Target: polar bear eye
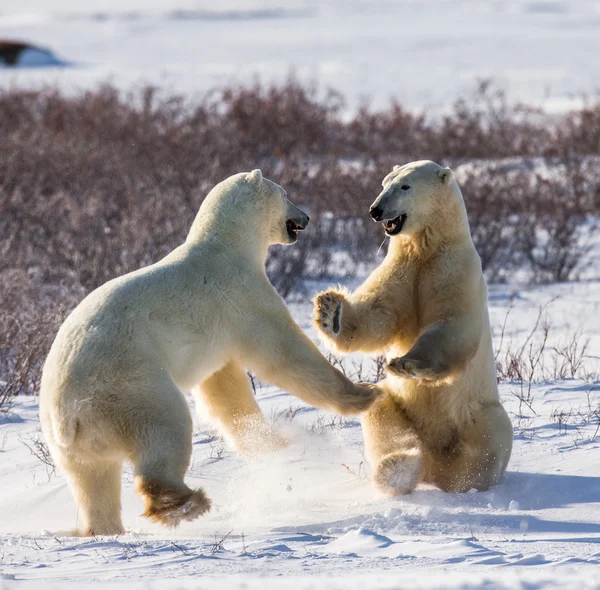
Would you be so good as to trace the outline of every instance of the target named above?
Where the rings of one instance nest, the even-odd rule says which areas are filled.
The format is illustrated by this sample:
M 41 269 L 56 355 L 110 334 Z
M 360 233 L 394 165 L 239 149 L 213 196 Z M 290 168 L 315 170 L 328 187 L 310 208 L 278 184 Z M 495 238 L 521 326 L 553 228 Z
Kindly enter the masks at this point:
M 407 185 L 405 184 L 401 186 L 401 190 L 405 190 L 405 191 L 410 189 L 410 185 Z

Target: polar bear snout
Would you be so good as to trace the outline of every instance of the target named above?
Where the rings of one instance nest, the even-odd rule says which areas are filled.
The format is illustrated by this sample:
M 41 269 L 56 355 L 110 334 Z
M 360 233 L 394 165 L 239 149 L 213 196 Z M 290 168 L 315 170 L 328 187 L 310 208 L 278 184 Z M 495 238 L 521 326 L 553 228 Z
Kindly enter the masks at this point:
M 376 205 L 372 205 L 369 211 L 371 213 L 370 214 L 374 221 L 380 221 L 383 217 L 383 209 Z
M 310 219 L 308 215 L 294 205 L 289 202 L 288 206 L 285 223 L 287 235 L 291 243 L 295 242 L 299 233 L 306 228 Z
M 401 210 L 401 204 L 399 201 L 395 185 L 383 191 L 377 198 L 371 206 L 369 210 L 370 214 L 374 221 L 381 222 L 385 232 L 389 236 L 393 236 L 399 234 L 403 228 L 408 216 L 406 212 Z M 405 191 L 411 188 L 407 185 L 403 185 L 400 190 Z
M 303 231 L 307 226 L 310 219 L 305 213 L 301 217 L 289 218 L 286 221 L 286 226 L 296 231 Z

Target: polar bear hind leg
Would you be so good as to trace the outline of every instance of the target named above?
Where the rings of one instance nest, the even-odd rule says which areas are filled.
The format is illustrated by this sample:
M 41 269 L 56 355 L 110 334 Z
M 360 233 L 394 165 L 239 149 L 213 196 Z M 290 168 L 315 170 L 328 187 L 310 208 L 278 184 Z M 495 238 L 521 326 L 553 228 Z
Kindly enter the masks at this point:
M 423 481 L 435 485 L 444 491 L 464 493 L 472 489 L 485 491 L 498 482 L 505 470 L 510 457 L 512 448 L 513 430 L 510 420 L 501 404 L 492 404 L 481 409 L 474 419 L 472 425 L 461 433 L 461 438 L 456 448 L 448 454 L 438 453 L 425 453 Z
M 174 385 L 159 391 L 150 392 L 148 399 L 152 400 L 152 406 L 147 409 L 147 415 L 133 434 L 135 438 L 132 460 L 134 467 L 136 489 L 144 499 L 146 509 L 143 515 L 154 521 L 173 528 L 183 520 L 191 521 L 210 510 L 211 503 L 202 489 L 193 490 L 186 485 L 183 480 L 189 465 L 192 449 L 192 420 L 185 398 Z
M 423 464 L 423 456 L 420 442 L 412 426 L 395 400 L 388 394 L 376 402 L 362 417 L 362 424 L 365 441 L 365 449 L 368 460 L 373 467 L 373 481 L 377 489 L 384 494 L 392 496 L 409 493 L 414 490 L 420 478 Z
M 66 473 L 68 483 L 76 502 L 78 511 L 77 517 L 78 527 L 75 535 L 81 536 L 98 535 L 116 535 L 124 532 L 121 517 L 121 460 L 115 460 L 108 461 L 95 459 L 91 462 L 83 462 L 70 459 L 60 461 Z
M 281 436 L 268 424 L 255 399 L 246 373 L 243 368 L 234 362 L 230 362 L 223 368 L 215 373 L 197 388 L 196 395 L 199 417 L 203 418 L 202 414 L 204 410 L 235 450 L 243 456 L 249 458 L 261 453 L 277 450 L 287 446 L 288 441 Z

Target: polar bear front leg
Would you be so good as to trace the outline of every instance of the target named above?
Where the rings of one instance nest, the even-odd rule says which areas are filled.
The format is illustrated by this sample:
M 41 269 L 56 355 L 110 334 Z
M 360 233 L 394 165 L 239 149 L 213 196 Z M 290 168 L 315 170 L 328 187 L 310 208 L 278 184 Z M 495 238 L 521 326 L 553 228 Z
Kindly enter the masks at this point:
M 463 369 L 467 362 L 475 355 L 479 342 L 480 327 L 481 321 L 478 317 L 473 318 L 468 314 L 452 317 L 430 324 L 422 333 L 409 351 L 404 356 L 390 360 L 387 368 L 390 373 L 405 378 L 414 378 L 429 381 L 436 381 L 445 379 L 452 376 Z
M 399 325 L 405 325 L 410 316 L 410 309 L 404 309 L 400 318 L 398 306 L 394 303 L 390 294 L 379 290 L 372 292 L 351 294 L 331 289 L 317 295 L 314 299 L 313 324 L 320 336 L 333 348 L 342 353 L 357 351 L 377 353 L 386 348 L 396 333 Z
M 354 383 L 329 363 L 316 346 L 294 321 L 281 298 L 273 290 L 273 296 L 262 300 L 263 310 L 256 309 L 254 314 L 255 328 L 246 327 L 240 333 L 237 354 L 242 364 L 255 372 L 262 379 L 295 395 L 310 405 L 329 410 L 345 415 L 362 413 L 383 393 L 376 385 L 369 383 Z

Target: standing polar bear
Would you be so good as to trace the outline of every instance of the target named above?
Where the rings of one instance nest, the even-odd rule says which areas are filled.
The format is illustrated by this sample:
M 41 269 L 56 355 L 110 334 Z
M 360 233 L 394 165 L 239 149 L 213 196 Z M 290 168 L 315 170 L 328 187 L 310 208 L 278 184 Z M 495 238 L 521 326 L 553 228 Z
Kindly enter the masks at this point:
M 383 190 L 370 209 L 371 216 L 382 223 L 391 243 L 385 260 L 354 293 L 332 290 L 319 294 L 315 300 L 315 326 L 327 342 L 341 353 L 357 351 L 389 354 L 388 377 L 380 384 L 386 392 L 362 418 L 366 452 L 374 471 L 374 483 L 380 491 L 392 495 L 411 492 L 419 481 L 434 484 L 446 491 L 465 492 L 472 488 L 484 490 L 497 482 L 505 470 L 511 453 L 513 433 L 511 423 L 499 400 L 487 307 L 487 290 L 479 258 L 471 239 L 463 197 L 450 169 L 429 161 L 419 161 L 395 168 L 383 181 Z
M 380 393 L 374 385 L 352 383 L 326 361 L 315 345 L 294 322 L 285 305 L 268 280 L 264 265 L 270 243 L 293 244 L 309 218 L 286 198 L 284 190 L 257 171 L 232 176 L 212 189 L 202 204 L 185 243 L 159 262 L 106 283 L 86 297 L 61 326 L 44 366 L 40 397 L 40 412 L 43 429 L 54 458 L 65 471 L 79 510 L 79 534 L 121 534 L 120 478 L 124 459 L 134 464 L 136 489 L 145 499 L 145 516 L 166 525 L 176 526 L 182 519 L 192 520 L 211 508 L 203 490 L 191 490 L 183 481 L 191 457 L 192 421 L 183 392 L 197 386 L 198 405 L 204 406 L 236 449 L 245 455 L 280 446 L 284 441 L 271 431 L 254 398 L 244 368 L 249 367 L 263 379 L 293 393 L 306 402 L 344 414 L 364 411 Z

